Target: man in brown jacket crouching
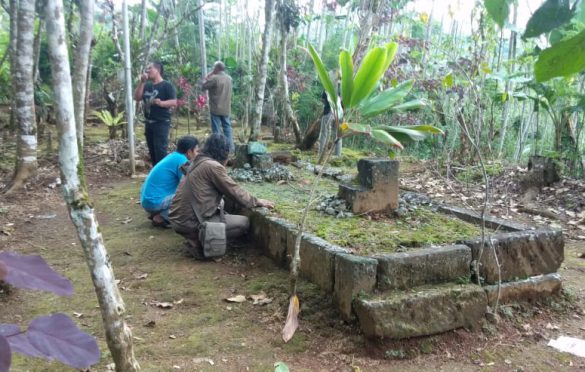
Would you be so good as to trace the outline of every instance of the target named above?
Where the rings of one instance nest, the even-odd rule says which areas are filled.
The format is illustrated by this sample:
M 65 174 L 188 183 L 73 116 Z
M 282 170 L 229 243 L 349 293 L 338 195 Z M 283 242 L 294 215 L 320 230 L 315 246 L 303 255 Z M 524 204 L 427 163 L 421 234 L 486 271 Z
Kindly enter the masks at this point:
M 207 140 L 202 151 L 193 161 L 178 187 L 170 207 L 169 218 L 171 225 L 175 231 L 186 238 L 189 249 L 197 259 L 203 257 L 201 245 L 198 236 L 199 224 L 204 221 L 198 221 L 197 213 L 203 220 L 220 222 L 220 210 L 223 206 L 223 195 L 227 196 L 246 207 L 261 207 L 274 208 L 274 203 L 270 201 L 256 198 L 238 185 L 229 177 L 225 168 L 231 146 L 223 134 L 212 134 Z M 226 236 L 229 241 L 248 233 L 249 225 L 249 220 L 246 216 L 225 214 Z

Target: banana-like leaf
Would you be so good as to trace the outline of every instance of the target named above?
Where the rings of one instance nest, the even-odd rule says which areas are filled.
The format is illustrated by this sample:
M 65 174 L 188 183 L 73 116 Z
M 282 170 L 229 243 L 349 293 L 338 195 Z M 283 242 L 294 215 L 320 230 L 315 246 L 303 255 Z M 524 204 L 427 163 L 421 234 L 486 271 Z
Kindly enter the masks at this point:
M 328 74 L 320 57 L 311 44 L 309 44 L 309 52 L 314 63 L 320 80 L 325 90 L 329 97 L 330 102 L 336 107 L 337 97 L 336 90 L 328 75 Z
M 370 135 L 372 130 L 370 126 L 368 125 L 361 124 L 355 123 L 347 123 L 345 122 L 341 124 L 340 128 L 342 136 L 345 137 L 358 134 L 364 134 L 369 136 Z
M 386 52 L 386 58 L 385 65 L 383 69 L 382 74 L 384 74 L 388 69 L 390 65 L 393 61 L 398 49 L 398 44 L 395 42 L 390 42 L 385 45 Z
M 396 106 L 392 107 L 392 111 L 402 111 L 413 110 L 418 109 L 427 105 L 426 101 L 422 99 L 416 99 L 414 100 L 408 101 Z
M 381 129 L 373 129 L 371 133 L 371 137 L 377 141 L 378 141 L 386 145 L 393 146 L 403 150 L 403 146 L 397 139 L 387 132 Z
M 436 135 L 445 135 L 444 131 L 443 131 L 439 128 L 435 127 L 431 125 L 416 125 L 414 126 L 408 126 L 407 128 L 414 130 Z
M 403 127 L 391 126 L 382 125 L 375 128 L 380 129 L 385 131 L 393 135 L 397 135 L 399 133 L 403 134 L 407 136 L 409 140 L 408 142 L 424 140 L 428 135 L 424 132 L 416 130 L 411 129 L 407 127 Z M 399 136 L 403 138 L 405 137 Z
M 382 76 L 387 56 L 386 48 L 376 47 L 369 51 L 364 58 L 355 76 L 351 98 L 351 103 L 344 103 L 347 108 L 358 106 L 362 100 L 370 94 Z
M 339 63 L 341 74 L 341 92 L 342 100 L 344 104 L 349 104 L 351 100 L 351 97 L 353 89 L 353 64 L 350 53 L 346 50 L 342 50 L 339 57 Z
M 360 113 L 364 116 L 374 116 L 390 109 L 395 105 L 403 100 L 405 96 L 409 93 L 413 85 L 413 81 L 409 80 L 400 84 L 394 88 L 388 89 L 377 95 L 369 97 L 360 104 Z

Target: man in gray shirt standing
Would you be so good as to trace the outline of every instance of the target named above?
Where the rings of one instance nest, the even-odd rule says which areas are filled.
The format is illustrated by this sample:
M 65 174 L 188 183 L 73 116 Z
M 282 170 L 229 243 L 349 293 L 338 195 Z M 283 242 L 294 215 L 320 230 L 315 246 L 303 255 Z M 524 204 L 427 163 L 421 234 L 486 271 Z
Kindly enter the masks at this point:
M 225 71 L 225 66 L 223 62 L 219 61 L 214 63 L 213 69 L 205 78 L 203 82 L 203 89 L 208 90 L 209 94 L 209 99 L 211 118 L 211 127 L 213 133 L 223 133 L 227 139 L 230 147 L 230 152 L 234 152 L 234 144 L 230 119 L 231 107 L 232 83 L 232 79 Z

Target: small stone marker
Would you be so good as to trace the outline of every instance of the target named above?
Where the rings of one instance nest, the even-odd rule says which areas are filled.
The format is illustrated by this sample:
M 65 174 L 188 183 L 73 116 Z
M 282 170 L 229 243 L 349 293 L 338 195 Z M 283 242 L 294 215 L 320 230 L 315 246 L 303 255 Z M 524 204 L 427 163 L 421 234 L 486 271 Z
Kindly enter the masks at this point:
M 384 159 L 360 159 L 358 162 L 358 177 L 359 185 L 340 185 L 338 195 L 350 204 L 353 213 L 379 212 L 383 212 L 395 210 L 398 206 L 398 198 L 399 184 L 398 180 L 399 168 L 399 161 Z

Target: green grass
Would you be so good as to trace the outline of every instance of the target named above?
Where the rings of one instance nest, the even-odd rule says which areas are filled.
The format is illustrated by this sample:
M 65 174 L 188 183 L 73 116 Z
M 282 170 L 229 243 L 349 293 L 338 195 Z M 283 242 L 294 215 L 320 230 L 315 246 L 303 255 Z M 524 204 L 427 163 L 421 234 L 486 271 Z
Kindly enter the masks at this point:
M 444 244 L 478 236 L 480 232 L 479 227 L 450 216 L 436 212 L 426 207 L 419 207 L 416 211 L 403 218 L 368 219 L 365 215 L 339 219 L 311 209 L 308 214 L 305 229 L 310 232 L 332 243 L 345 247 L 352 248 L 360 253 L 365 254 L 392 252 L 401 247 L 421 247 L 433 244 Z M 255 196 L 275 201 L 276 205 L 273 213 L 293 223 L 300 222 L 301 214 L 308 200 L 309 191 L 313 176 L 308 172 L 291 168 L 296 177 L 296 181 L 281 185 L 262 183 L 246 183 L 242 185 Z M 338 185 L 335 181 L 328 179 L 319 180 L 318 195 L 322 196 L 336 194 Z

